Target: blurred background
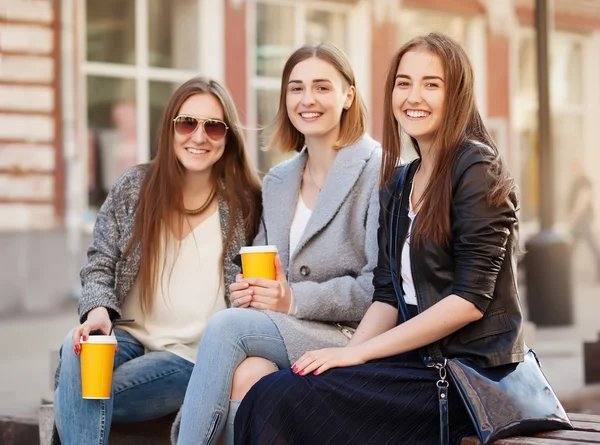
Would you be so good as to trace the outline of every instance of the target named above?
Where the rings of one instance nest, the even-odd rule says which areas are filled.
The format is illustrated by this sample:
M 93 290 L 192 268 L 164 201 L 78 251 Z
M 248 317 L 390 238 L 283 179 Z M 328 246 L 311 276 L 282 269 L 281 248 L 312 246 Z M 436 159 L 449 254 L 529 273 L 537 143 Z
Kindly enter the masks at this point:
M 548 76 L 550 144 L 540 148 L 539 106 L 535 6 L 532 0 L 0 0 L 0 349 L 0 415 L 33 415 L 42 398 L 51 400 L 50 380 L 57 350 L 68 330 L 77 323 L 76 306 L 80 288 L 78 273 L 90 242 L 95 215 L 112 183 L 124 169 L 151 159 L 160 115 L 175 87 L 198 73 L 224 81 L 232 93 L 247 131 L 252 162 L 263 172 L 283 159 L 279 153 L 262 151 L 266 134 L 251 129 L 270 123 L 277 109 L 281 70 L 288 55 L 300 45 L 329 41 L 341 46 L 352 60 L 361 93 L 370 111 L 369 131 L 377 140 L 381 137 L 384 78 L 391 56 L 408 38 L 435 30 L 449 34 L 464 46 L 474 65 L 478 106 L 521 190 L 521 237 L 523 246 L 540 232 L 540 204 L 550 195 L 551 231 L 571 247 L 569 217 L 574 197 L 572 186 L 583 172 L 591 182 L 590 206 L 600 209 L 600 124 L 600 0 L 549 0 Z M 561 254 L 560 301 L 527 291 L 526 267 L 520 267 L 520 288 L 527 317 L 527 341 L 538 351 L 553 387 L 566 399 L 586 387 L 584 343 L 598 341 L 600 304 L 599 269 L 589 244 L 582 242 Z M 533 275 L 552 281 L 558 274 L 541 266 Z M 594 237 L 600 239 L 599 218 L 591 226 Z M 557 317 L 547 317 L 553 310 L 562 313 Z

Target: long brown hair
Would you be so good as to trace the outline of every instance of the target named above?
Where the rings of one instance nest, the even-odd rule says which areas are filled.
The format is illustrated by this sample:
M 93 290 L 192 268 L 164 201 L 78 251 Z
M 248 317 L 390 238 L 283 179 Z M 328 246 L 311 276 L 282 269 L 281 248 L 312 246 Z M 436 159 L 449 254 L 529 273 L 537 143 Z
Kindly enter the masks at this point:
M 340 148 L 352 144 L 362 137 L 366 131 L 366 107 L 357 89 L 354 72 L 346 54 L 336 46 L 330 43 L 322 43 L 316 46 L 304 46 L 296 50 L 287 60 L 283 70 L 281 85 L 279 106 L 275 121 L 273 134 L 268 145 L 269 150 L 276 146 L 283 152 L 288 152 L 294 150 L 301 151 L 304 145 L 304 136 L 294 127 L 287 114 L 286 101 L 286 95 L 287 87 L 292 70 L 299 63 L 312 57 L 316 57 L 332 65 L 341 75 L 347 85 L 355 87 L 355 96 L 351 106 L 346 110 L 342 110 L 339 140 L 335 143 L 335 148 Z
M 398 131 L 399 126 L 394 116 L 392 101 L 396 74 L 401 58 L 409 51 L 424 50 L 438 57 L 444 68 L 446 90 L 445 97 L 445 109 L 441 124 L 434 137 L 432 145 L 435 151 L 435 160 L 429 183 L 422 197 L 419 223 L 415 236 L 415 243 L 427 238 L 438 244 L 446 244 L 450 242 L 451 236 L 450 208 L 452 196 L 452 170 L 459 148 L 469 140 L 483 143 L 491 148 L 494 156 L 488 171 L 494 181 L 488 196 L 489 205 L 499 205 L 509 197 L 517 202 L 514 183 L 477 109 L 475 98 L 473 69 L 466 53 L 456 41 L 440 32 L 414 38 L 402 46 L 392 60 L 388 72 L 385 87 L 383 132 L 383 157 L 380 181 L 380 188 L 385 187 L 391 179 L 403 153 L 402 140 Z M 412 144 L 420 158 L 421 154 L 417 141 L 411 137 Z
M 126 257 L 137 242 L 141 243 L 141 261 L 139 275 L 141 309 L 145 312 L 149 312 L 158 281 L 159 262 L 161 253 L 161 238 L 166 243 L 165 237 L 170 237 L 174 228 L 183 226 L 184 215 L 183 192 L 183 183 L 185 170 L 174 153 L 174 126 L 173 121 L 185 101 L 190 97 L 197 94 L 212 94 L 223 106 L 224 120 L 229 128 L 226 137 L 225 149 L 222 156 L 213 166 L 211 174 L 217 190 L 217 195 L 228 203 L 230 208 L 229 227 L 224 242 L 222 262 L 230 244 L 241 214 L 243 221 L 247 244 L 252 241 L 257 232 L 262 210 L 260 181 L 248 162 L 245 142 L 236 108 L 230 93 L 216 81 L 202 77 L 195 77 L 186 82 L 175 91 L 164 111 L 158 135 L 156 156 L 150 163 L 140 191 L 139 201 L 135 215 L 133 235 L 123 256 Z

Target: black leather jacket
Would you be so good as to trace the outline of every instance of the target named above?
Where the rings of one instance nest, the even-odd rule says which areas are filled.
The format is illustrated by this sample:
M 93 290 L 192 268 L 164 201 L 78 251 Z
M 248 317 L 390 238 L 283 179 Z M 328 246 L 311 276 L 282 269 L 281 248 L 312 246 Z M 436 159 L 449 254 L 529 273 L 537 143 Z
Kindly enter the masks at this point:
M 453 195 L 450 209 L 452 240 L 448 248 L 424 239 L 417 247 L 411 246 L 411 267 L 420 313 L 452 293 L 472 302 L 485 316 L 427 347 L 428 355 L 435 361 L 455 357 L 470 358 L 481 366 L 488 367 L 523 361 L 524 345 L 522 334 L 522 318 L 516 281 L 516 268 L 518 245 L 518 224 L 516 216 L 516 204 L 509 199 L 498 207 L 490 206 L 487 201 L 490 179 L 488 171 L 492 158 L 489 148 L 480 144 L 468 144 L 461 148 L 454 165 L 452 176 Z M 381 205 L 378 236 L 379 250 L 378 264 L 374 272 L 374 301 L 386 302 L 397 308 L 398 304 L 391 277 L 388 240 L 392 199 L 401 199 L 401 213 L 397 252 L 401 252 L 408 229 L 408 199 L 419 160 L 411 162 L 402 193 L 391 196 L 399 177 L 399 169 L 392 182 L 381 194 Z M 418 213 L 413 222 L 413 234 L 419 223 Z M 400 277 L 400 263 L 397 270 Z

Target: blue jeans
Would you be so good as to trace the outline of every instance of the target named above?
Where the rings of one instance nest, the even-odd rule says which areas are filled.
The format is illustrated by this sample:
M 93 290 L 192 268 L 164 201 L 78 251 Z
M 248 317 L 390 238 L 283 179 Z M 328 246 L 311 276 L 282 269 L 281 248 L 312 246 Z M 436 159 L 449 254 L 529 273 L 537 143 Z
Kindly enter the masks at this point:
M 63 445 L 99 444 L 107 445 L 112 421 L 123 422 L 132 422 L 156 419 L 178 411 L 183 401 L 187 385 L 193 369 L 193 363 L 167 351 L 144 353 L 144 347 L 131 335 L 121 330 L 115 330 L 120 352 L 115 355 L 113 381 L 111 398 L 106 400 L 96 400 L 82 399 L 81 388 L 80 357 L 74 353 L 71 341 L 72 333 L 68 335 L 60 350 L 60 374 L 58 387 L 55 394 L 54 408 L 56 425 Z
M 216 443 L 222 432 L 228 415 L 233 376 L 237 368 L 243 360 L 250 356 L 258 356 L 274 362 L 280 369 L 290 366 L 285 345 L 277 327 L 264 312 L 245 308 L 232 308 L 215 313 L 211 319 L 200 342 L 196 363 L 185 396 L 177 445 L 207 445 Z

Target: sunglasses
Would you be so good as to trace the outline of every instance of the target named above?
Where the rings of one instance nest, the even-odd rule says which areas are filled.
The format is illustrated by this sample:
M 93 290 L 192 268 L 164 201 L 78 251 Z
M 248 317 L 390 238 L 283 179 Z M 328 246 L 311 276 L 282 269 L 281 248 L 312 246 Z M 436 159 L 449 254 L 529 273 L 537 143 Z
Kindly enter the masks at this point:
M 174 127 L 176 132 L 181 135 L 186 136 L 193 134 L 201 124 L 204 132 L 208 138 L 214 141 L 219 141 L 223 139 L 227 133 L 228 127 L 225 122 L 217 119 L 202 119 L 186 115 L 179 115 L 174 120 Z

